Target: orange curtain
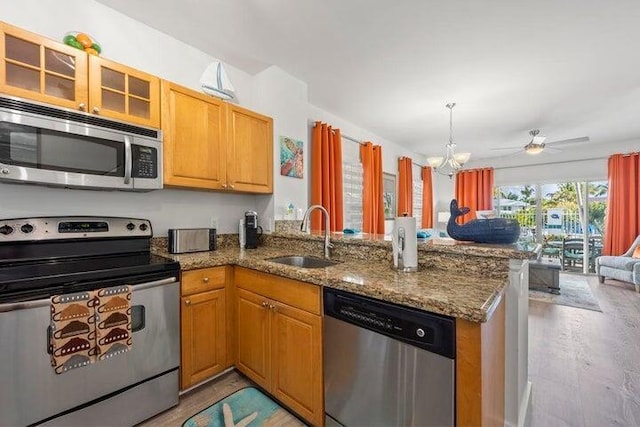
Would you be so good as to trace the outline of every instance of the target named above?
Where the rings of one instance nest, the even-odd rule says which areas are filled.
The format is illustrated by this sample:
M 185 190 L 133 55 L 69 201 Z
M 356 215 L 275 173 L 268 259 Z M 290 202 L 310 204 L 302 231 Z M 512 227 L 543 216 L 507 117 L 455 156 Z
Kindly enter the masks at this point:
M 407 157 L 400 157 L 398 160 L 398 188 L 397 213 L 398 216 L 403 216 L 406 212 L 408 216 L 413 216 L 413 197 L 412 160 Z
M 493 168 L 476 169 L 460 171 L 456 174 L 455 193 L 455 198 L 457 199 L 459 207 L 466 207 L 470 208 L 470 212 L 462 217 L 460 222 L 463 223 L 475 219 L 475 214 L 476 210 L 488 210 L 492 209 L 493 199 L 493 194 L 494 172 Z
M 320 204 L 328 211 L 330 220 L 330 231 L 343 231 L 343 183 L 342 160 L 342 150 L 340 130 L 320 122 L 315 122 L 312 135 L 311 174 L 311 204 Z M 311 222 L 311 230 L 324 230 L 324 221 L 320 211 L 316 210 L 312 213 Z
M 360 153 L 363 170 L 363 233 L 384 234 L 384 212 L 382 182 L 382 157 L 381 146 L 374 146 L 370 141 L 360 146 Z
M 625 154 L 615 154 L 608 159 L 608 199 L 603 254 L 608 255 L 620 255 L 627 251 L 636 237 L 640 232 L 640 190 L 639 186 L 640 174 L 640 153 Z
M 433 228 L 433 199 L 432 180 L 431 167 L 425 166 L 421 168 L 421 172 L 423 184 L 422 197 L 422 221 L 421 228 L 425 229 L 428 228 Z

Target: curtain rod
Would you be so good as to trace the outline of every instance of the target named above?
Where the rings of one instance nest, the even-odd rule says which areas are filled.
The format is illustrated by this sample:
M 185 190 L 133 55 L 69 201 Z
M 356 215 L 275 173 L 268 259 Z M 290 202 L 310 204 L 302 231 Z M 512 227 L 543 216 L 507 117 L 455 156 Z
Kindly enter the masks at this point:
M 342 133 L 341 132 L 341 137 L 343 138 L 359 144 L 361 145 L 365 145 L 365 143 L 358 140 L 354 138 L 349 136 Z
M 341 133 L 341 137 L 348 140 L 359 144 L 360 145 L 367 145 L 363 142 L 362 142 L 355 138 L 349 136 L 343 133 Z M 421 168 L 424 167 L 424 166 L 417 163 L 412 160 L 412 164 L 417 166 Z M 333 130 L 331 131 L 335 133 L 335 131 Z M 405 157 L 407 156 L 403 156 L 401 157 Z

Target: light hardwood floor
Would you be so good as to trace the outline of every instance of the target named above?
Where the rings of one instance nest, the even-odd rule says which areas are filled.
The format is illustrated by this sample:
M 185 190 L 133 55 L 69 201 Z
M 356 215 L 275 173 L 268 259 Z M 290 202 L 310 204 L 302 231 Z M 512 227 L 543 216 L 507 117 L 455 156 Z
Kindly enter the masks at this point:
M 224 374 L 212 381 L 204 385 L 181 396 L 179 405 L 160 414 L 138 425 L 138 427 L 179 426 L 188 418 L 236 391 L 247 386 L 252 385 L 247 379 L 233 370 L 232 372 Z
M 534 301 L 529 302 L 529 367 L 532 386 L 531 427 L 568 426 L 602 427 L 607 426 L 640 426 L 640 296 L 631 285 L 611 280 L 599 285 L 596 276 L 586 276 L 590 286 L 603 312 L 599 312 Z

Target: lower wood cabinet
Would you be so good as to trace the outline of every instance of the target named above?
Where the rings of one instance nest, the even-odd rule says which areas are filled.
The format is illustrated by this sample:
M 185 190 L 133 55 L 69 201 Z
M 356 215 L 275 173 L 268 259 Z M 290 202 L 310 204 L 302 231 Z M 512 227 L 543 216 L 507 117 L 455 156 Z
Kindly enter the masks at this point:
M 237 368 L 255 382 L 273 395 L 285 405 L 306 420 L 316 426 L 323 425 L 322 334 L 322 324 L 320 314 L 320 289 L 316 286 L 246 269 L 235 268 L 237 325 Z
M 181 313 L 181 389 L 186 389 L 219 373 L 231 366 L 227 353 L 227 292 L 225 288 L 225 266 L 214 268 L 183 272 L 182 281 Z

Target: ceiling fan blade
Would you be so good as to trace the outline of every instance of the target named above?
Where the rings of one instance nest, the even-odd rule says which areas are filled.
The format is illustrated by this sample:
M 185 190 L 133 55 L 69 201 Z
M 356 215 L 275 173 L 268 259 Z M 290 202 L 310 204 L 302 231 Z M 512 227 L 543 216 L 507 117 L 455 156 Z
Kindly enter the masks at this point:
M 543 143 L 546 139 L 546 137 L 544 136 L 534 136 L 532 139 L 531 143 L 535 145 L 539 145 Z
M 551 153 L 558 153 L 562 152 L 562 150 L 557 148 L 547 147 L 545 147 L 544 152 Z
M 515 147 L 505 147 L 495 148 L 491 148 L 491 150 L 522 150 L 523 148 L 523 146 L 519 146 Z
M 572 144 L 576 144 L 588 142 L 590 141 L 590 139 L 587 135 L 583 137 L 573 138 L 569 139 L 554 141 L 544 144 L 548 146 L 551 145 L 559 145 Z

